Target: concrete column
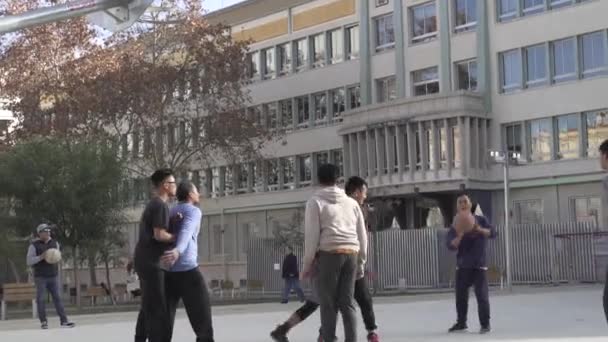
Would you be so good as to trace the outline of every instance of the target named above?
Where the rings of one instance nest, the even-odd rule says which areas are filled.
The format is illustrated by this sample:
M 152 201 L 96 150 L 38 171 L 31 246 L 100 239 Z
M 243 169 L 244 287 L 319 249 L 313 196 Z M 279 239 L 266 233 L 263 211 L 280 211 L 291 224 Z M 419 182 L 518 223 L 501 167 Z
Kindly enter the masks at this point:
M 394 168 L 395 153 L 394 140 L 394 136 L 391 131 L 390 127 L 387 125 L 384 130 L 385 137 L 386 157 L 387 172 L 389 181 L 389 184 L 393 182 Z
M 311 181 L 312 185 L 316 185 L 318 184 L 317 175 L 317 171 L 319 166 L 317 162 L 317 160 L 314 153 L 312 153 L 310 154 L 311 160 Z
M 405 40 L 406 38 L 403 17 L 403 0 L 393 0 L 394 9 L 393 13 L 395 41 L 395 68 L 396 86 L 397 98 L 402 98 L 406 97 L 406 86 L 405 57 Z
M 372 103 L 371 76 L 371 61 L 370 38 L 370 25 L 369 4 L 369 0 L 359 0 L 359 16 L 360 62 L 360 89 L 361 105 L 364 106 Z
M 454 138 L 452 128 L 449 123 L 449 119 L 445 118 L 443 122 L 444 127 L 446 127 L 447 151 L 447 171 L 448 177 L 450 177 L 451 178 L 454 160 L 454 156 L 453 152 L 454 146 Z
M 352 176 L 356 176 L 360 174 L 359 166 L 358 145 L 357 133 L 352 133 L 350 134 L 349 135 L 350 149 L 351 167 L 350 171 Z
M 439 20 L 439 27 L 440 51 L 441 55 L 440 62 L 440 91 L 443 93 L 452 91 L 451 72 L 451 34 L 449 9 L 451 1 L 436 1 Z
M 417 166 L 416 161 L 416 138 L 413 127 L 414 123 L 407 123 L 406 128 L 408 144 L 408 155 L 409 159 L 410 179 L 413 182 L 415 178 L 415 174 Z
M 357 144 L 358 166 L 358 175 L 363 178 L 365 178 L 366 173 L 366 169 L 367 163 L 364 157 L 365 156 L 366 146 L 363 139 L 365 132 L 358 132 L 356 133 L 357 137 Z
M 377 184 L 382 184 L 382 177 L 384 174 L 384 167 L 385 157 L 384 153 L 385 149 L 385 144 L 384 140 L 382 136 L 382 128 L 375 128 L 376 156 L 376 164 L 378 172 L 377 175 Z
M 426 180 L 426 172 L 428 169 L 428 163 L 429 157 L 427 151 L 428 145 L 425 131 L 424 126 L 422 121 L 418 121 L 418 139 L 420 147 L 421 163 L 421 170 L 422 178 Z
M 253 187 L 255 180 L 255 176 L 256 176 L 254 171 L 253 162 L 249 162 L 246 166 L 248 175 L 247 180 L 247 192 L 251 193 L 252 191 L 253 193 Z
M 346 178 L 350 177 L 352 175 L 351 171 L 350 162 L 351 164 L 350 150 L 350 146 L 349 135 L 343 135 L 343 160 L 344 174 Z M 331 153 L 329 153 L 329 157 L 331 160 Z
M 487 0 L 477 0 L 477 25 L 476 29 L 477 49 L 477 61 L 478 83 L 478 90 L 482 95 L 485 109 L 488 113 L 492 111 L 492 105 L 491 98 L 492 94 L 490 62 L 489 35 L 489 20 Z
M 375 166 L 374 159 L 376 155 L 375 152 L 375 143 L 371 136 L 371 131 L 367 128 L 365 132 L 366 136 L 367 159 L 367 164 L 368 176 L 367 178 L 369 183 L 372 184 L 374 180 L 375 170 Z
M 406 161 L 404 159 L 404 151 L 407 147 L 404 133 L 401 125 L 397 124 L 395 127 L 395 134 L 397 138 L 396 150 L 395 151 L 398 167 L 398 177 L 399 181 L 403 181 L 403 177 L 404 165 Z
M 489 121 L 486 119 L 480 119 L 481 123 L 479 137 L 480 141 L 479 146 L 479 162 L 478 166 L 480 170 L 484 170 L 482 172 L 486 170 L 488 165 L 488 155 L 490 147 L 490 143 L 488 135 L 488 127 Z
M 461 145 L 460 147 L 461 151 L 461 160 L 462 158 L 461 165 L 462 175 L 467 177 L 470 164 L 470 146 L 471 128 L 470 117 L 464 117 L 460 119 L 461 121 L 462 128 L 460 131 L 461 137 L 460 141 Z
M 432 167 L 435 180 L 439 178 L 440 160 L 440 142 L 439 133 L 436 120 L 431 120 L 431 137 L 433 144 L 433 148 L 431 152 L 433 156 L 433 160 Z
M 479 151 L 481 142 L 480 138 L 479 119 L 477 118 L 471 118 L 471 138 L 470 136 L 471 142 L 469 150 L 471 158 L 471 167 L 476 170 L 480 168 L 479 157 Z

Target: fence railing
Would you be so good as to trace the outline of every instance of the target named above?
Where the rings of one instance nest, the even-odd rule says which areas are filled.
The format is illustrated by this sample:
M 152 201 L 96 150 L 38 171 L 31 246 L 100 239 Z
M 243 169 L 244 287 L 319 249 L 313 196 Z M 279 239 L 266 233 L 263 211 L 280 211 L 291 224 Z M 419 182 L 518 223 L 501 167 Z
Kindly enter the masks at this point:
M 530 225 L 512 225 L 510 231 L 512 278 L 513 284 L 543 284 L 569 282 L 594 282 L 598 280 L 594 254 L 594 234 L 581 234 L 569 239 L 554 238 L 559 234 L 590 233 L 597 231 L 595 224 L 584 222 Z M 452 286 L 455 272 L 455 252 L 449 251 L 445 244 L 447 228 L 428 228 L 415 230 L 390 230 L 370 234 L 370 244 L 367 268 L 371 283 L 379 292 L 400 289 L 444 288 Z M 262 284 L 266 292 L 279 292 L 283 286 L 280 269 L 284 253 L 273 239 L 252 238 L 249 242 L 247 278 Z M 497 226 L 498 235 L 496 239 L 490 241 L 487 253 L 489 265 L 497 278 L 505 278 L 505 241 L 502 226 Z M 303 255 L 303 246 L 294 246 L 295 252 L 301 262 Z M 490 279 L 496 284 L 500 279 Z

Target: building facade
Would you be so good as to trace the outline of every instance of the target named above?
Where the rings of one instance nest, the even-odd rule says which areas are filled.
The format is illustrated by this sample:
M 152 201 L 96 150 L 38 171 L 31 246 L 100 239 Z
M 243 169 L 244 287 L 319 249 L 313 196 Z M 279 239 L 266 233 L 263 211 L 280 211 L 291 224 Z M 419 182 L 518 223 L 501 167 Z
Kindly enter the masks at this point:
M 603 177 L 597 161 L 597 146 L 608 137 L 608 98 L 602 94 L 608 87 L 608 1 L 590 0 L 249 0 L 207 15 L 210 21 L 228 24 L 235 39 L 250 39 L 249 67 L 251 106 L 248 110 L 267 128 L 287 131 L 282 140 L 265 148 L 266 160 L 236 165 L 217 165 L 209 169 L 194 170 L 188 175 L 206 194 L 200 246 L 201 262 L 210 279 L 246 279 L 247 242 L 251 236 L 272 237 L 275 230 L 301 225 L 299 213 L 315 188 L 315 169 L 325 161 L 340 165 L 344 178 L 358 174 L 369 182 L 370 199 L 376 211 L 373 227 L 410 229 L 445 223 L 452 218 L 456 194 L 467 190 L 490 219 L 499 224 L 504 218 L 502 167 L 491 160 L 489 150 L 506 150 L 522 154 L 521 164 L 510 169 L 512 222 L 522 224 L 591 220 L 601 213 L 599 180 Z

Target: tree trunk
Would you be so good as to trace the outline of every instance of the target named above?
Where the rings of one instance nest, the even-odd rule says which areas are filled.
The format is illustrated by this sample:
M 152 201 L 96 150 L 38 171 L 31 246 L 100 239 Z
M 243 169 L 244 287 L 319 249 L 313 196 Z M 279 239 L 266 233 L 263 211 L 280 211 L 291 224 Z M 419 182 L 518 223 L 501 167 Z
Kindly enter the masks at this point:
M 7 258 L 8 263 L 12 273 L 13 273 L 14 278 L 16 283 L 20 283 L 21 282 L 20 278 L 21 278 L 19 273 L 15 264 L 11 258 Z
M 90 277 L 90 286 L 97 286 L 98 284 L 96 272 L 96 259 L 94 255 L 89 255 L 88 260 L 88 265 Z
M 76 304 L 79 309 L 81 308 L 81 292 L 80 285 L 79 264 L 79 256 L 78 249 L 77 247 L 73 247 L 73 264 L 74 278 L 74 282 L 76 290 Z
M 105 258 L 104 262 L 105 266 L 106 276 L 106 282 L 108 289 L 110 293 L 110 297 L 113 305 L 117 305 L 113 296 L 112 285 L 110 278 L 110 272 L 109 263 L 107 258 Z

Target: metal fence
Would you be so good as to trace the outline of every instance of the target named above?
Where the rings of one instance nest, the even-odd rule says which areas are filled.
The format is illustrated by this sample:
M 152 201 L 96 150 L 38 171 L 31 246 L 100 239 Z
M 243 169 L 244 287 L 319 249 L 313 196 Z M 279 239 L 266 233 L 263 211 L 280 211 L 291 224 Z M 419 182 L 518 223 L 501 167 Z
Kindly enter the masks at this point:
M 543 284 L 569 282 L 594 282 L 598 280 L 594 255 L 594 235 L 576 235 L 568 239 L 555 238 L 557 234 L 588 233 L 597 231 L 594 223 L 558 223 L 537 225 L 511 225 L 511 250 L 512 280 L 514 284 Z M 367 268 L 371 283 L 379 291 L 389 291 L 397 289 L 443 288 L 452 286 L 455 270 L 455 253 L 448 250 L 446 246 L 447 229 L 443 228 L 428 228 L 416 230 L 391 230 L 370 234 L 370 250 Z M 248 263 L 247 274 L 249 280 L 255 280 L 262 283 L 266 291 L 279 292 L 283 285 L 280 269 L 284 253 L 273 239 L 254 238 L 249 241 Z M 497 226 L 498 238 L 490 241 L 487 253 L 489 265 L 498 278 L 505 277 L 505 241 L 502 226 Z M 301 246 L 294 249 L 301 263 L 303 255 Z M 492 279 L 493 283 L 500 280 Z

